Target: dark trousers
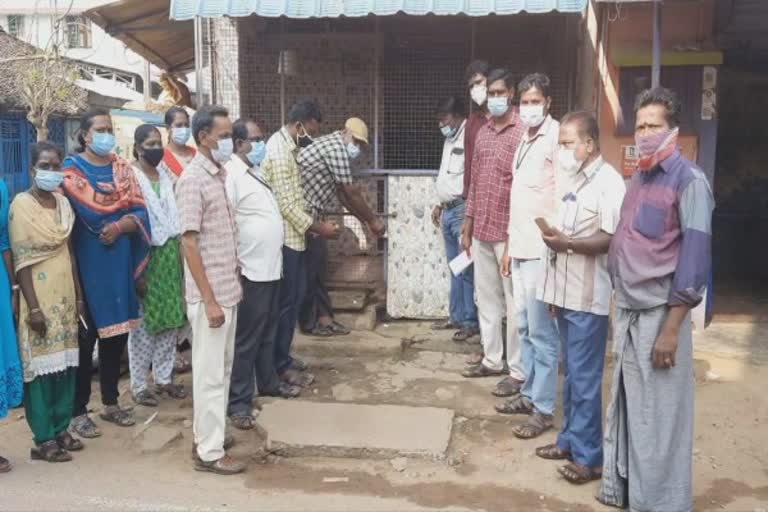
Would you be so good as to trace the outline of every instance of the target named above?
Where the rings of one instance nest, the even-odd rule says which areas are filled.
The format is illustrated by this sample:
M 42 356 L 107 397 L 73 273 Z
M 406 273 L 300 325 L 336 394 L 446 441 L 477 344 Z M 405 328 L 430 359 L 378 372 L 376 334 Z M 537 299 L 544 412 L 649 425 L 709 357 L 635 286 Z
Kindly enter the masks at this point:
M 117 404 L 119 394 L 118 387 L 121 360 L 128 338 L 128 333 L 112 337 L 101 339 L 98 344 L 99 372 L 102 404 L 106 406 Z M 73 416 L 75 417 L 86 414 L 91 392 L 91 384 L 93 369 L 93 351 L 98 337 L 92 320 L 87 318 L 89 329 L 87 330 L 80 326 L 78 337 L 79 341 L 79 364 L 76 377 L 76 390 Z
M 283 276 L 280 287 L 280 311 L 278 323 L 277 334 L 275 341 L 275 368 L 278 374 L 281 374 L 289 368 L 293 362 L 290 351 L 298 318 L 298 309 L 305 292 L 306 286 L 305 252 L 293 250 L 283 245 Z
M 303 332 L 310 332 L 319 326 L 318 319 L 322 316 L 333 317 L 331 300 L 326 286 L 328 265 L 328 248 L 326 240 L 309 234 L 306 238 L 306 252 L 305 261 L 307 285 L 299 313 L 299 325 Z
M 243 297 L 240 303 L 237 322 L 234 358 L 229 396 L 228 415 L 251 415 L 256 384 L 261 395 L 273 395 L 278 392 L 279 382 L 274 363 L 274 348 L 278 325 L 274 320 L 279 315 L 280 281 L 264 282 L 254 282 L 242 277 Z

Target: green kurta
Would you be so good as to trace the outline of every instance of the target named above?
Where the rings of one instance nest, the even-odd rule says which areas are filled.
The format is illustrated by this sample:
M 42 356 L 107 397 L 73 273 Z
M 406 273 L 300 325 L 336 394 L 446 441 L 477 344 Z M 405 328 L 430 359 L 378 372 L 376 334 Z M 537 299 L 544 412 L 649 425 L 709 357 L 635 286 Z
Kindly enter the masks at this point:
M 182 280 L 183 280 L 180 247 L 179 239 L 170 239 L 162 246 L 152 248 L 151 257 L 145 275 L 147 286 L 147 292 L 142 301 L 144 309 L 144 319 L 147 332 L 151 334 L 157 334 L 165 330 L 183 327 L 186 322 L 185 303 L 183 299 Z

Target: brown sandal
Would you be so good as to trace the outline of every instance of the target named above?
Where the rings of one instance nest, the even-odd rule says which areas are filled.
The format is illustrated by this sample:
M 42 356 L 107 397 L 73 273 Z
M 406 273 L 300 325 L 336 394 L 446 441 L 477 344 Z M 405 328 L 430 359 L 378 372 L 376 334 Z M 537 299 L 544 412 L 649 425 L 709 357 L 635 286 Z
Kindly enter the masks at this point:
M 561 448 L 555 443 L 536 448 L 535 453 L 538 457 L 543 459 L 550 460 L 572 460 L 572 456 L 570 451 L 566 451 Z
M 0 457 L 0 473 L 6 473 L 12 470 L 12 466 L 10 462 L 10 461 L 1 456 Z
M 84 446 L 82 442 L 73 437 L 69 432 L 65 431 L 56 436 L 56 442 L 60 448 L 69 452 L 83 450 Z
M 58 443 L 54 440 L 51 440 L 31 449 L 30 454 L 32 460 L 43 460 L 52 463 L 67 462 L 72 460 L 72 456 L 65 450 L 59 447 Z
M 517 414 L 530 415 L 533 411 L 533 405 L 524 397 L 520 394 L 514 395 L 514 397 L 502 404 L 499 404 L 494 407 L 496 411 L 501 414 Z
M 554 426 L 553 421 L 553 416 L 549 415 L 545 415 L 535 411 L 524 423 L 515 427 L 512 431 L 515 436 L 521 439 L 532 439 L 537 437 Z
M 572 462 L 557 469 L 558 473 L 562 476 L 569 482 L 573 484 L 579 485 L 602 478 L 602 468 L 590 468 Z
M 481 378 L 486 377 L 503 375 L 502 370 L 494 370 L 486 366 L 481 363 L 481 364 L 474 366 L 469 367 L 462 371 L 462 376 L 465 378 Z

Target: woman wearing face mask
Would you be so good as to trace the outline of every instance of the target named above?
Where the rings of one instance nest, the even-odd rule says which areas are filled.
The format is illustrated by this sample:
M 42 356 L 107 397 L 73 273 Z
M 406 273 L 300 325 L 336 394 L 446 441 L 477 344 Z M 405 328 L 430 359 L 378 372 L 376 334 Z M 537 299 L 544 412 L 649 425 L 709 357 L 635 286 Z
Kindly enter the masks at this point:
M 64 462 L 73 459 L 68 452 L 82 450 L 83 444 L 71 436 L 67 431 L 73 413 L 76 373 L 79 358 L 78 343 L 78 316 L 85 316 L 85 307 L 82 300 L 75 262 L 69 242 L 75 219 L 75 215 L 68 201 L 57 191 L 63 180 L 61 168 L 62 152 L 60 148 L 47 142 L 40 142 L 32 148 L 32 188 L 17 195 L 11 206 L 9 228 L 16 273 L 22 292 L 20 304 L 18 337 L 20 354 L 23 367 L 25 416 L 34 436 L 35 447 L 31 452 L 31 458 L 54 462 Z
M 168 173 L 174 185 L 185 168 L 196 154 L 195 148 L 187 145 L 191 135 L 190 120 L 188 113 L 183 108 L 175 106 L 170 108 L 165 115 L 165 122 L 168 132 L 168 145 L 164 150 L 162 161 L 162 165 L 169 171 Z
M 17 310 L 18 298 L 18 284 L 16 286 L 7 228 L 9 205 L 9 195 L 4 181 L 0 178 L 0 254 L 3 260 L 0 264 L 0 419 L 6 418 L 9 408 L 17 406 L 22 400 L 22 372 L 19 358 L 14 321 L 14 314 Z M 0 456 L 0 473 L 11 471 L 11 465 L 8 460 Z
M 141 299 L 141 326 L 130 333 L 128 341 L 132 395 L 137 404 L 153 407 L 158 405 L 157 395 L 148 387 L 147 378 L 151 365 L 157 392 L 175 399 L 183 399 L 188 395 L 183 387 L 172 382 L 173 370 L 179 329 L 186 325 L 185 305 L 183 300 L 181 255 L 179 242 L 180 230 L 178 213 L 172 184 L 168 175 L 157 168 L 163 157 L 161 134 L 156 127 L 146 124 L 138 127 L 135 132 L 133 154 L 135 159 L 134 172 L 146 202 L 151 230 L 151 255 L 145 274 L 146 292 Z
M 82 145 L 77 155 L 65 158 L 63 189 L 77 215 L 72 240 L 89 315 L 84 319 L 87 327 L 81 329 L 79 344 L 80 351 L 73 428 L 78 435 L 88 438 L 101 436 L 99 430 L 87 414 L 87 405 L 90 399 L 93 349 L 98 336 L 100 385 L 104 408 L 100 415 L 103 420 L 125 427 L 135 424 L 133 413 L 118 406 L 118 385 L 121 357 L 128 339 L 128 333 L 139 326 L 139 305 L 137 289 L 144 286 L 142 276 L 149 260 L 150 229 L 144 198 L 129 163 L 112 153 L 115 143 L 111 119 L 107 111 L 100 109 L 91 109 L 81 119 L 78 141 Z

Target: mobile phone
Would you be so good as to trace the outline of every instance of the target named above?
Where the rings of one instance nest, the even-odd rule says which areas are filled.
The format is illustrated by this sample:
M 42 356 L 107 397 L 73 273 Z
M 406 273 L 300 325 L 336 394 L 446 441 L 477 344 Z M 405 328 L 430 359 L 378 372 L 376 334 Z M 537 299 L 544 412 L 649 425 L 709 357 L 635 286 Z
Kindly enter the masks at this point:
M 543 234 L 548 236 L 552 234 L 553 230 L 552 229 L 544 218 L 540 217 L 535 219 L 535 222 Z

